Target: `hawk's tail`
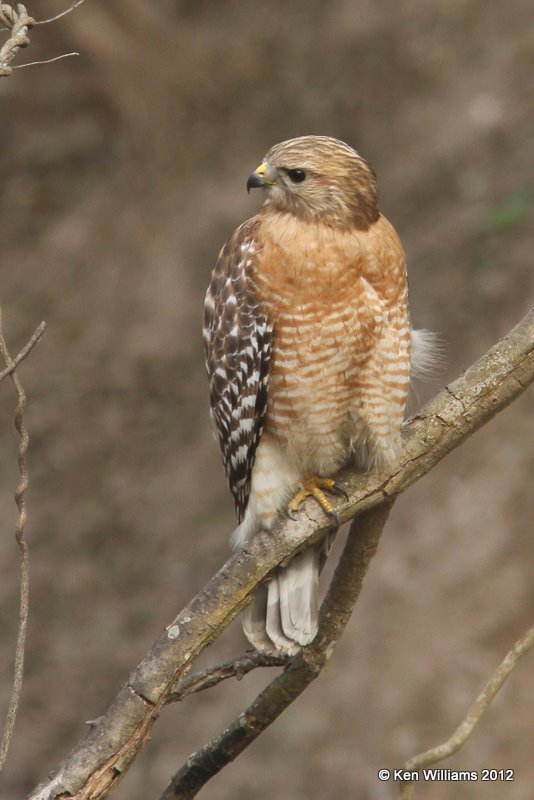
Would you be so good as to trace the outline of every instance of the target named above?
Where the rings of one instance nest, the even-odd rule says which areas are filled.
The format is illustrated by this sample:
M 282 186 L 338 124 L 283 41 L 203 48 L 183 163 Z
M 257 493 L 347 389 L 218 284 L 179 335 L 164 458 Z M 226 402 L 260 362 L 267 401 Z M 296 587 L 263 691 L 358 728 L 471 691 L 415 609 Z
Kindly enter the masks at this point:
M 288 565 L 277 569 L 268 584 L 257 588 L 250 604 L 243 613 L 243 628 L 246 636 L 253 646 L 262 652 L 293 655 L 302 647 L 312 642 L 317 632 L 318 624 L 318 586 L 322 547 L 315 546 L 308 548 L 293 558 Z

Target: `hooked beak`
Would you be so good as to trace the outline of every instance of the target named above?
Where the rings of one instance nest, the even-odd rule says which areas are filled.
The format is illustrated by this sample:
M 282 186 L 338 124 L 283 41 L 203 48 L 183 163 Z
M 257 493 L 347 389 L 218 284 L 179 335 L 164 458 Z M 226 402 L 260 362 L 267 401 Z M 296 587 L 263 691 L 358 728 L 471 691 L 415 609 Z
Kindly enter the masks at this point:
M 248 193 L 253 188 L 265 188 L 272 185 L 275 181 L 269 179 L 268 172 L 271 172 L 266 161 L 264 162 L 253 172 L 251 174 L 248 178 L 246 186 Z

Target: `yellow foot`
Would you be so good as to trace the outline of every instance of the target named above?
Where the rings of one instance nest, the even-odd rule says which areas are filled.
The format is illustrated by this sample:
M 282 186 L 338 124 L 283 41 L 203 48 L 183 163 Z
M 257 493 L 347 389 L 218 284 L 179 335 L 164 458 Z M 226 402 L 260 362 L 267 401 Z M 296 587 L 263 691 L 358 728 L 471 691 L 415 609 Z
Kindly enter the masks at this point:
M 294 496 L 289 503 L 288 508 L 288 516 L 292 519 L 296 519 L 296 514 L 302 502 L 308 497 L 313 496 L 328 516 L 330 516 L 339 526 L 339 518 L 330 501 L 326 496 L 323 490 L 327 490 L 329 493 L 343 497 L 348 500 L 346 492 L 333 479 L 312 475 L 305 478 L 302 483 L 302 487 Z

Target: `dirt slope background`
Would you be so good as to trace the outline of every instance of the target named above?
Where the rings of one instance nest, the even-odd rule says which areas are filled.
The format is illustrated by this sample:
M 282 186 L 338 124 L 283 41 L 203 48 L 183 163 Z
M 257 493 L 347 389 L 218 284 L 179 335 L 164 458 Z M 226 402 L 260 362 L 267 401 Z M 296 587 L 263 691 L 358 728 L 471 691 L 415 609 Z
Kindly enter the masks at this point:
M 9 345 L 17 353 L 42 318 L 48 332 L 20 371 L 29 396 L 30 472 L 31 616 L 23 703 L 0 797 L 18 800 L 51 770 L 108 702 L 167 622 L 226 559 L 233 514 L 216 445 L 210 431 L 200 331 L 203 296 L 218 249 L 236 225 L 257 210 L 259 197 L 245 194 L 245 179 L 272 143 L 305 132 L 335 135 L 353 144 L 377 168 L 383 210 L 395 224 L 407 249 L 414 323 L 439 331 L 446 345 L 447 365 L 438 383 L 419 392 L 423 398 L 471 363 L 524 314 L 533 300 L 534 34 L 531 0 L 432 0 L 425 2 L 347 0 L 250 3 L 208 0 L 87 0 L 78 10 L 52 25 L 34 30 L 27 61 L 78 49 L 80 58 L 19 71 L 0 83 L 0 212 L 1 296 Z M 258 742 L 202 792 L 206 800 L 357 798 L 380 800 L 396 797 L 396 786 L 378 783 L 377 772 L 447 737 L 508 648 L 533 619 L 534 593 L 532 392 L 523 397 L 398 501 L 356 612 L 325 674 Z M 420 785 L 418 798 L 530 799 L 534 780 L 534 656 L 514 674 L 472 739 L 446 766 L 454 769 L 513 768 L 515 782 Z M 119 800 L 155 799 L 181 761 L 229 722 L 267 679 L 264 672 L 224 686 L 165 711 L 146 750 L 114 796 Z M 0 390 L 0 562 L 1 708 L 7 703 L 16 628 L 18 569 L 13 536 L 17 441 L 12 428 L 14 395 L 6 382 Z M 245 642 L 236 623 L 208 655 L 213 662 L 244 650 Z M 28 2 L 30 12 L 40 19 L 64 9 L 64 2 Z

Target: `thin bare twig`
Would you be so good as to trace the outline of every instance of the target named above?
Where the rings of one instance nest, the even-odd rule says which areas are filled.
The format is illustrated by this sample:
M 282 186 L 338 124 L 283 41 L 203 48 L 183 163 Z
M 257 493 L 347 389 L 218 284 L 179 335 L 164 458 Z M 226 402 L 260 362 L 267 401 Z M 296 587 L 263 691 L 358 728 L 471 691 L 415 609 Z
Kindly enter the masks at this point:
M 34 23 L 36 25 L 43 25 L 48 23 L 53 22 L 70 13 L 84 2 L 84 0 L 76 0 L 71 6 L 63 11 L 52 17 L 48 18 L 44 20 L 35 20 Z
M 77 52 L 70 52 L 53 57 L 53 58 L 24 63 L 25 64 L 16 65 L 11 69 L 19 69 L 31 66 L 47 64 L 69 57 L 75 56 L 79 56 L 81 54 Z
M 19 435 L 18 461 L 20 478 L 15 493 L 15 499 L 19 513 L 15 533 L 20 555 L 20 596 L 19 617 L 14 669 L 13 684 L 0 747 L 0 772 L 5 764 L 16 720 L 23 680 L 24 668 L 25 643 L 27 630 L 29 602 L 29 550 L 24 533 L 27 515 L 25 501 L 25 495 L 28 484 L 28 475 L 26 463 L 26 456 L 29 440 L 28 432 L 24 424 L 23 416 L 26 405 L 26 395 L 16 372 L 12 371 L 10 376 L 17 393 L 18 401 L 15 416 L 15 425 Z M 0 306 L 0 353 L 9 369 L 13 364 L 5 341 L 2 324 L 2 312 Z M 42 330 L 34 341 L 35 333 L 30 341 L 31 349 L 41 334 Z
M 239 680 L 250 671 L 259 667 L 266 667 L 285 666 L 288 662 L 288 657 L 276 656 L 262 654 L 257 651 L 247 651 L 242 655 L 223 663 L 209 668 L 204 671 L 192 674 L 178 683 L 166 700 L 166 704 L 183 700 L 188 695 L 211 688 L 228 679 L 234 677 Z
M 46 327 L 46 323 L 43 321 L 36 329 L 29 341 L 16 357 L 15 357 L 5 369 L 0 372 L 0 382 L 13 372 L 16 368 L 28 355 L 40 339 Z
M 409 759 L 405 764 L 403 769 L 409 771 L 415 771 L 436 763 L 452 755 L 458 751 L 473 732 L 483 715 L 506 680 L 522 658 L 527 653 L 534 647 L 534 625 L 518 640 L 502 661 L 495 672 L 478 695 L 463 720 L 448 740 Z M 413 800 L 413 793 L 414 785 L 412 781 L 405 781 L 400 784 L 400 794 L 401 800 Z

